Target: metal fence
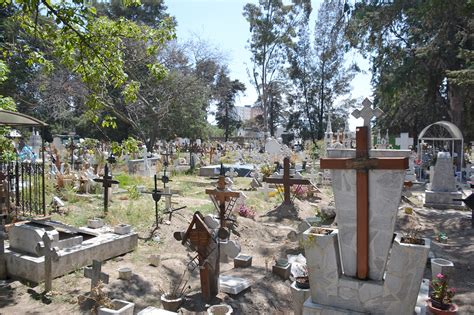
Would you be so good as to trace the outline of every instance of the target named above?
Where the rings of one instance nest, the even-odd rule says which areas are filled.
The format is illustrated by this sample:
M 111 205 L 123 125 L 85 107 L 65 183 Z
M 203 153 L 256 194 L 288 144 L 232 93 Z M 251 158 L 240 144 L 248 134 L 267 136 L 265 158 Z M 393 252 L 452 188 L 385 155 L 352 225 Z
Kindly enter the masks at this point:
M 20 162 L 18 161 L 10 162 L 0 161 L 0 174 L 1 180 L 0 184 L 1 188 L 0 193 L 0 209 L 9 214 L 28 216 L 41 215 L 46 215 L 45 190 L 44 167 L 43 163 Z

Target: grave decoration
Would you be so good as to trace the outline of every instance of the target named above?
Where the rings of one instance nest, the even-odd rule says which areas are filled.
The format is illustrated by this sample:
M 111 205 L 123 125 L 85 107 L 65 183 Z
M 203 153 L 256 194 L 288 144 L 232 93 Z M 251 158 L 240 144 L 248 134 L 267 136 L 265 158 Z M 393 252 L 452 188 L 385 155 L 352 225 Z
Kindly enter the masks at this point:
M 283 186 L 284 195 L 282 204 L 272 211 L 280 215 L 285 216 L 294 216 L 295 214 L 294 202 L 295 195 L 291 196 L 291 186 L 296 185 L 299 187 L 302 185 L 309 185 L 312 183 L 307 179 L 297 178 L 290 176 L 290 161 L 288 157 L 284 158 L 283 177 L 270 177 L 264 178 L 264 181 L 271 184 L 274 184 Z
M 175 239 L 182 242 L 182 244 L 192 249 L 198 253 L 188 264 L 190 270 L 192 271 L 198 267 L 200 274 L 201 290 L 203 297 L 206 301 L 209 301 L 218 294 L 219 262 L 219 247 L 216 232 L 205 223 L 204 218 L 201 213 L 198 211 L 194 213 L 193 218 L 186 232 L 175 232 L 174 235 Z
M 195 212 L 193 219 L 186 232 L 175 232 L 174 237 L 185 245 L 198 253 L 188 265 L 193 269 L 199 266 L 201 283 L 201 290 L 205 300 L 209 301 L 218 294 L 219 284 L 222 288 L 226 287 L 226 284 L 219 283 L 219 276 L 220 268 L 219 263 L 221 259 L 229 257 L 233 258 L 237 257 L 240 252 L 240 246 L 235 242 L 229 240 L 230 235 L 229 224 L 235 222 L 230 217 L 237 200 L 241 194 L 227 188 L 226 185 L 223 167 L 221 167 L 221 174 L 219 177 L 216 189 L 206 189 L 206 192 L 210 197 L 218 211 L 218 218 L 209 215 L 204 218 L 200 212 Z M 243 279 L 236 278 L 238 282 Z
M 93 260 L 92 265 L 92 267 L 88 267 L 84 268 L 84 277 L 91 279 L 91 294 L 92 294 L 94 290 L 93 289 L 98 285 L 100 280 L 103 283 L 108 284 L 109 282 L 109 275 L 103 272 L 101 272 L 102 262 L 97 260 Z
M 370 137 L 368 125 L 373 114 L 369 107 L 364 115 L 364 127 L 357 128 L 356 137 L 356 149 L 328 150 L 328 159 L 321 159 L 321 168 L 331 169 L 332 184 L 335 200 L 338 229 L 312 227 L 304 232 L 304 244 L 307 262 L 311 296 L 304 304 L 304 314 L 319 314 L 323 313 L 354 314 L 362 313 L 379 314 L 413 314 L 430 246 L 430 239 L 417 239 L 412 243 L 407 243 L 405 238 L 398 234 L 394 235 L 395 225 L 409 151 L 395 150 L 370 150 Z
M 104 169 L 104 174 L 102 178 L 98 178 L 92 179 L 96 182 L 101 182 L 104 189 L 104 214 L 106 215 L 108 211 L 108 202 L 110 197 L 109 194 L 109 188 L 111 188 L 113 183 L 114 184 L 119 184 L 118 180 L 113 180 L 111 174 L 109 174 L 108 164 L 106 162 Z
M 363 107 L 361 110 L 357 109 L 352 112 L 352 115 L 356 118 L 363 118 L 364 122 L 364 126 L 367 128 L 368 138 L 370 142 L 368 147 L 371 148 L 373 143 L 372 142 L 372 135 L 370 122 L 373 117 L 377 117 L 376 118 L 380 117 L 383 113 L 381 109 L 379 108 L 372 109 L 372 102 L 367 98 L 366 97 L 362 103 Z
M 406 150 L 410 149 L 411 146 L 412 148 L 414 139 L 410 137 L 408 133 L 400 133 L 400 137 L 395 138 L 396 144 L 397 145 L 399 146 L 401 150 Z
M 453 162 L 449 152 L 438 152 L 437 159 L 433 171 L 433 175 L 427 188 L 425 191 L 425 202 L 424 206 L 439 209 L 462 209 L 463 207 L 461 202 L 459 199 L 462 197 L 462 193 L 457 190 L 453 170 Z

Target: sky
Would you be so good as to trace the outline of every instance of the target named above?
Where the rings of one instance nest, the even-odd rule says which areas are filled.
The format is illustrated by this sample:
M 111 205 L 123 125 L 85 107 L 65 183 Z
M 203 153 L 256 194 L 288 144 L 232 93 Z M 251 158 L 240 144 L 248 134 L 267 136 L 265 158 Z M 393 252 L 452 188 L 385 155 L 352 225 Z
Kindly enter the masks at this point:
M 247 89 L 244 95 L 240 96 L 236 101 L 236 106 L 252 105 L 257 98 L 257 93 L 250 81 L 246 70 L 251 68 L 251 55 L 247 47 L 247 42 L 250 37 L 249 25 L 242 14 L 244 5 L 249 2 L 258 2 L 250 0 L 165 0 L 168 13 L 176 18 L 178 24 L 177 33 L 178 41 L 185 41 L 196 37 L 207 42 L 222 52 L 229 67 L 231 79 L 237 79 L 245 84 Z M 350 53 L 346 58 L 351 61 L 356 61 L 361 69 L 365 70 L 365 73 L 357 74 L 352 83 L 352 96 L 359 99 L 371 96 L 370 75 L 368 71 L 369 63 L 356 53 Z M 313 11 L 311 15 L 313 19 L 317 14 L 317 9 L 321 0 L 312 0 Z M 350 120 L 350 128 L 355 131 L 355 126 L 361 123 L 362 119 L 356 120 L 353 116 Z M 314 29 L 314 19 L 310 27 Z

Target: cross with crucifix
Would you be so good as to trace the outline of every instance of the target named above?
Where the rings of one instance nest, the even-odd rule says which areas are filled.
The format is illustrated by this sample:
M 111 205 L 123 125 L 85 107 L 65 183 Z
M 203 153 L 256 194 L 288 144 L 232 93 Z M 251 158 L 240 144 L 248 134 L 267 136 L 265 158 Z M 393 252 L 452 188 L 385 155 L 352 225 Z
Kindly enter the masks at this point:
M 367 127 L 367 130 L 369 142 L 369 150 L 372 146 L 371 121 L 373 117 L 377 118 L 380 117 L 383 113 L 383 111 L 379 108 L 372 109 L 372 102 L 367 98 L 366 97 L 362 103 L 363 107 L 361 110 L 357 109 L 352 112 L 352 115 L 356 118 L 363 118 L 364 121 L 363 126 Z
M 4 219 L 5 215 L 0 215 L 0 280 L 2 280 L 6 279 L 7 275 L 6 270 L 6 264 L 4 248 L 4 241 L 7 237 L 7 235 L 5 231 L 4 223 Z
M 216 189 L 206 189 L 205 193 L 209 195 L 219 212 L 220 227 L 219 236 L 223 239 L 228 237 L 221 237 L 229 233 L 225 231 L 226 223 L 227 218 L 228 220 L 228 215 L 232 210 L 234 206 L 236 201 L 240 196 L 240 192 L 231 191 L 226 188 L 225 176 L 223 175 L 221 170 L 221 174 L 219 177 Z
M 58 253 L 59 249 L 58 247 L 52 247 L 53 238 L 46 232 L 42 235 L 42 242 L 38 243 L 36 247 L 36 253 L 41 256 L 44 255 L 45 284 L 45 292 L 51 291 L 52 287 L 52 278 L 53 280 L 52 269 L 53 261 L 58 261 L 59 257 Z
M 111 174 L 109 174 L 108 164 L 106 162 L 104 169 L 104 174 L 102 178 L 98 178 L 92 179 L 96 182 L 101 182 L 104 189 L 104 213 L 107 214 L 108 210 L 109 190 L 109 188 L 113 185 L 111 184 L 116 184 L 120 183 L 117 180 L 113 180 Z
M 93 292 L 93 288 L 97 286 L 99 282 L 100 281 L 101 281 L 106 284 L 110 283 L 109 282 L 109 275 L 101 271 L 102 262 L 97 260 L 93 260 L 92 267 L 86 267 L 84 270 L 84 277 L 91 279 L 91 293 Z
M 408 166 L 408 158 L 371 158 L 369 155 L 369 139 L 368 126 L 358 127 L 356 131 L 356 158 L 322 158 L 320 161 L 321 165 L 321 169 L 356 169 L 356 199 L 356 205 L 357 213 L 356 217 L 357 229 L 357 277 L 360 279 L 367 279 L 368 274 L 369 230 L 369 170 L 405 170 Z
M 292 205 L 291 193 L 290 190 L 291 186 L 296 185 L 311 185 L 310 181 L 306 179 L 302 179 L 292 178 L 290 175 L 290 161 L 288 157 L 284 158 L 283 174 L 283 178 L 276 178 L 268 177 L 263 180 L 268 183 L 278 184 L 282 184 L 284 189 L 284 199 L 282 205 Z

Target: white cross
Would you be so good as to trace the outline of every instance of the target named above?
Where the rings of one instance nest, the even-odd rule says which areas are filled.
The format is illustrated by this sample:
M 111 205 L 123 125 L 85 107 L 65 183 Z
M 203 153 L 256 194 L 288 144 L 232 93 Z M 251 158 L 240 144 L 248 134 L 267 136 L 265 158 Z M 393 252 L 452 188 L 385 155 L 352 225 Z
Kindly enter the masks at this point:
M 225 173 L 225 176 L 230 178 L 232 181 L 234 177 L 238 176 L 238 173 L 233 169 L 235 168 L 231 167 L 230 170 Z
M 275 191 L 273 190 L 275 189 L 270 189 L 268 184 L 267 182 L 263 182 L 262 184 L 262 188 L 258 188 L 257 190 L 263 192 L 264 194 L 264 200 L 267 201 L 268 201 L 269 197 L 269 192 Z
M 371 142 L 370 146 L 372 146 L 372 142 L 371 123 L 372 118 L 376 118 L 380 117 L 383 113 L 383 111 L 379 108 L 372 109 L 372 102 L 367 98 L 366 97 L 362 103 L 363 107 L 361 110 L 356 109 L 352 113 L 352 115 L 356 118 L 363 118 L 364 122 L 364 126 L 366 126 L 368 130 L 368 136 L 370 140 L 371 138 Z
M 399 137 L 395 139 L 396 141 L 396 145 L 399 145 L 401 150 L 405 150 L 409 149 L 410 148 L 408 147 L 413 145 L 413 138 L 410 138 L 408 133 L 401 133 Z

